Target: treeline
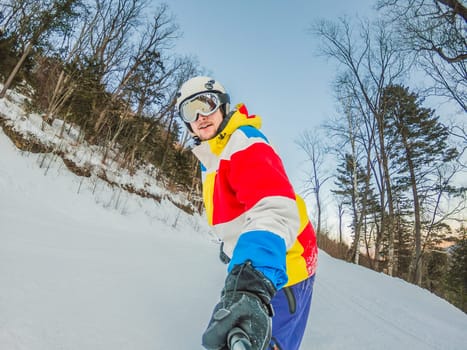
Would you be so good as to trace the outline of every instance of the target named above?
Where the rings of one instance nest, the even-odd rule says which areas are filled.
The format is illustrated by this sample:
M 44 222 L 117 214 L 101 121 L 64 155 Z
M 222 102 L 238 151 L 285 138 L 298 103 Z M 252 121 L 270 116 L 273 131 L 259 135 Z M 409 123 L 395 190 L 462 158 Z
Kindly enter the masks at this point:
M 297 142 L 306 153 L 310 163 L 307 182 L 309 194 L 313 195 L 316 206 L 316 227 L 322 237 L 326 232 L 323 215 L 335 217 L 340 238 L 333 242 L 321 237 L 321 241 L 330 246 L 334 254 L 346 259 L 406 280 L 436 292 L 466 311 L 467 285 L 466 224 L 465 151 L 467 144 L 465 124 L 467 93 L 467 10 L 460 1 L 404 1 L 378 1 L 382 18 L 372 22 L 364 20 L 355 23 L 345 18 L 334 21 L 317 21 L 310 30 L 321 40 L 321 53 L 338 64 L 339 70 L 333 85 L 339 114 L 327 122 L 320 131 L 305 131 Z M 426 97 L 435 96 L 450 101 L 460 118 L 449 125 L 443 123 L 436 110 L 425 106 Z M 347 226 L 351 230 L 352 242 L 348 249 L 342 249 L 342 235 Z M 337 213 L 325 213 L 326 201 L 329 197 L 334 201 Z M 415 77 L 424 82 L 425 86 L 415 85 Z M 456 244 L 450 250 L 444 249 L 449 242 Z M 330 162 L 336 166 L 329 170 Z
M 159 169 L 158 174 L 167 178 L 174 186 L 188 190 L 195 186 L 193 173 L 197 171 L 196 161 L 184 146 L 181 137 L 183 130 L 175 118 L 173 105 L 175 93 L 181 82 L 197 72 L 196 62 L 188 57 L 179 57 L 171 51 L 179 35 L 179 29 L 165 4 L 157 6 L 150 1 L 131 0 L 12 0 L 3 2 L 0 6 L 0 74 L 4 84 L 0 97 L 4 97 L 7 90 L 13 87 L 20 89 L 31 98 L 30 107 L 43 114 L 44 123 L 52 123 L 56 117 L 80 127 L 82 140 L 102 147 L 105 162 L 111 150 L 117 149 L 119 164 L 127 169 L 134 170 L 142 163 L 150 163 Z

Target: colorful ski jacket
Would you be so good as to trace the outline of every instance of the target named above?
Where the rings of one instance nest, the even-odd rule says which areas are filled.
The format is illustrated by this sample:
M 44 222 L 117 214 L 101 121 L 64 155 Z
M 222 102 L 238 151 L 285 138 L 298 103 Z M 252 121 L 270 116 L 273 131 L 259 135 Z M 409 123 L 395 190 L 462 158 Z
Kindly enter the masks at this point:
M 281 160 L 260 129 L 261 125 L 261 117 L 249 114 L 244 104 L 240 104 L 228 120 L 226 125 L 215 138 L 204 141 L 192 150 L 201 163 L 203 187 L 203 198 L 208 222 L 222 241 L 225 254 L 230 258 L 229 271 L 236 265 L 251 259 L 254 267 L 262 272 L 279 288 L 299 283 L 315 273 L 317 262 L 317 248 L 315 232 L 308 218 L 304 201 L 295 193 L 285 171 Z

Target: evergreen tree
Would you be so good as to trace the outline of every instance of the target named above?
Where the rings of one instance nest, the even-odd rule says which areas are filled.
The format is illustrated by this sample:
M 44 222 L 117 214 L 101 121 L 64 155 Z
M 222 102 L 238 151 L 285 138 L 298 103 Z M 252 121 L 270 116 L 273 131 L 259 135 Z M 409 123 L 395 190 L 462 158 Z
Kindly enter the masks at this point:
M 385 115 L 385 125 L 388 142 L 392 144 L 392 160 L 399 173 L 397 180 L 399 188 L 410 192 L 410 198 L 413 209 L 414 235 L 414 251 L 412 263 L 412 281 L 420 286 L 422 282 L 422 264 L 423 244 L 422 240 L 423 210 L 422 205 L 428 201 L 427 188 L 434 186 L 434 180 L 431 175 L 445 163 L 454 160 L 457 155 L 456 149 L 448 146 L 449 129 L 440 123 L 433 110 L 421 106 L 423 101 L 415 94 L 409 92 L 408 88 L 398 85 L 391 85 L 386 87 L 381 101 Z
M 446 281 L 448 292 L 447 299 L 451 301 L 465 312 L 467 312 L 467 227 L 461 226 L 458 231 L 459 236 L 456 240 L 456 244 L 451 249 L 451 257 L 448 271 L 446 277 Z
M 362 239 L 367 242 L 365 229 L 369 227 L 368 222 L 374 223 L 378 221 L 377 216 L 380 210 L 373 187 L 368 183 L 368 176 L 364 168 L 355 160 L 353 156 L 349 154 L 345 154 L 343 159 L 337 170 L 337 176 L 335 182 L 337 189 L 331 191 L 343 199 L 342 204 L 350 209 L 352 216 L 352 221 L 351 225 L 352 233 L 356 247 L 355 251 L 351 250 L 350 253 L 354 256 L 349 256 L 347 260 L 358 262 L 359 246 Z

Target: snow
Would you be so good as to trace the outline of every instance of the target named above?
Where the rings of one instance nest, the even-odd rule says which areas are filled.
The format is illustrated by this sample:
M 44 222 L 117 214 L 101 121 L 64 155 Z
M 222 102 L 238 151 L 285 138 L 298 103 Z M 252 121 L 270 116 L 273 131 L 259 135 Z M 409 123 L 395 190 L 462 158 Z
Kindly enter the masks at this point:
M 138 183 L 166 196 L 161 202 L 142 198 L 110 186 L 94 175 L 88 178 L 79 177 L 69 171 L 59 158 L 19 151 L 4 133 L 0 130 L 0 350 L 59 350 L 201 349 L 200 339 L 225 278 L 225 267 L 218 259 L 218 244 L 201 216 L 189 216 L 168 200 L 168 193 L 145 174 L 114 174 L 119 181 Z M 444 300 L 422 289 L 395 278 L 335 259 L 321 251 L 310 318 L 301 349 L 467 349 L 467 315 Z M 0 113 L 7 116 L 16 129 L 29 132 L 56 145 L 60 143 L 82 160 L 85 153 L 89 164 L 99 165 L 94 153 L 75 145 L 76 139 L 71 136 L 61 138 L 44 135 L 38 125 L 37 115 L 28 117 L 10 101 L 3 99 L 0 103 Z

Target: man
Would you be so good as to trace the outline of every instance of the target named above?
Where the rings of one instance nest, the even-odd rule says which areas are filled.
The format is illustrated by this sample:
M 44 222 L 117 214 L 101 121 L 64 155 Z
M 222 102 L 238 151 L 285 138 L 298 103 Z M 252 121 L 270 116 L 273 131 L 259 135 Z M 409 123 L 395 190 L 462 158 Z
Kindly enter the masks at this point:
M 215 307 L 210 321 L 202 339 L 204 348 L 212 350 L 228 350 L 232 342 L 244 337 L 254 350 L 276 349 L 287 350 L 299 349 L 305 328 L 310 308 L 317 261 L 317 249 L 315 232 L 307 216 L 305 204 L 295 193 L 287 177 L 281 160 L 261 130 L 261 117 L 249 114 L 244 104 L 240 104 L 230 112 L 230 98 L 223 86 L 212 78 L 200 76 L 191 79 L 183 84 L 177 96 L 177 108 L 182 119 L 197 141 L 193 151 L 201 163 L 203 186 L 203 197 L 208 221 L 223 242 L 221 246 L 221 259 L 228 264 L 228 273 L 219 303 Z

